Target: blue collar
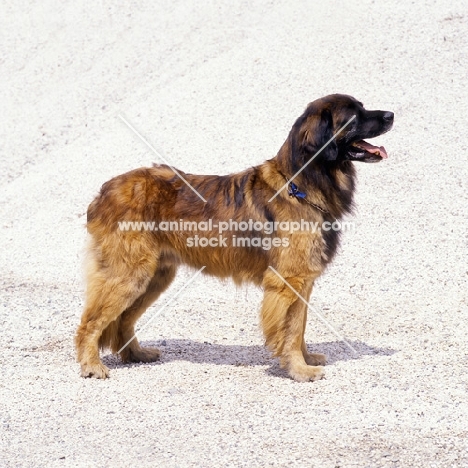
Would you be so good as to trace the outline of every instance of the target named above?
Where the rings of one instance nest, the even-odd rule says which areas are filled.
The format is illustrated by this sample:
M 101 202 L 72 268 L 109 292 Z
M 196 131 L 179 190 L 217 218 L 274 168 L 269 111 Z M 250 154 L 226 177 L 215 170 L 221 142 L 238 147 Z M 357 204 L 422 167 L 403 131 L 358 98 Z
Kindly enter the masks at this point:
M 305 192 L 301 192 L 297 186 L 292 182 L 290 182 L 288 186 L 288 193 L 290 197 L 292 197 L 304 199 L 306 198 L 306 194 Z
M 315 208 L 323 213 L 328 213 L 330 212 L 320 206 L 309 201 L 306 197 L 306 193 L 299 190 L 298 186 L 292 182 L 289 182 L 288 189 L 288 193 L 290 197 L 293 197 L 297 199 L 301 199 L 303 200 L 311 206 Z

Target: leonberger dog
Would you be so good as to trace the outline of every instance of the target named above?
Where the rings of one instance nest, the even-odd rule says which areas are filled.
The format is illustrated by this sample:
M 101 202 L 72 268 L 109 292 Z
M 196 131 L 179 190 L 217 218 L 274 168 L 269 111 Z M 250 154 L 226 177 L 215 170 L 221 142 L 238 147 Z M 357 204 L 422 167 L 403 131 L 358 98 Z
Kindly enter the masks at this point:
M 191 175 L 165 165 L 137 169 L 116 177 L 105 183 L 87 211 L 87 229 L 90 235 L 88 254 L 86 304 L 75 339 L 82 377 L 107 378 L 110 370 L 100 361 L 99 349 L 109 348 L 125 362 L 152 362 L 159 359 L 160 351 L 153 347 L 141 347 L 135 336 L 135 322 L 172 282 L 179 266 L 183 264 L 220 278 L 232 277 L 236 284 L 251 282 L 263 288 L 264 295 L 259 316 L 266 345 L 293 379 L 301 382 L 322 379 L 326 355 L 308 353 L 304 337 L 307 319 L 307 306 L 314 283 L 334 257 L 339 244 L 340 232 L 332 229 L 298 230 L 290 231 L 279 229 L 285 223 L 315 221 L 319 226 L 335 222 L 352 211 L 355 186 L 354 161 L 377 162 L 387 157 L 385 149 L 363 141 L 386 133 L 393 125 L 394 114 L 388 111 L 366 110 L 361 102 L 348 95 L 333 94 L 311 102 L 294 124 L 286 140 L 275 157 L 259 165 L 231 175 Z M 122 223 L 163 222 L 170 224 L 205 223 L 198 244 L 192 230 L 168 229 L 121 229 Z M 221 239 L 217 224 L 236 228 L 236 222 L 243 232 L 234 229 L 226 239 Z M 246 230 L 249 219 L 251 227 L 254 222 L 273 227 L 270 231 Z M 244 242 L 241 246 L 235 243 L 240 235 Z

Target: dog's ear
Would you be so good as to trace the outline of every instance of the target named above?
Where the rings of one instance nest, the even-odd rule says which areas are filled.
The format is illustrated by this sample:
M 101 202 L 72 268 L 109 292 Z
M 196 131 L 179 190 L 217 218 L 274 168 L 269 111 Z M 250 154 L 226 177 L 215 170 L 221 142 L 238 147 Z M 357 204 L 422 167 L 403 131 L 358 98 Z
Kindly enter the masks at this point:
M 333 119 L 332 114 L 328 109 L 324 109 L 317 115 L 312 116 L 304 122 L 306 126 L 301 144 L 301 152 L 305 155 L 307 160 L 317 155 L 317 160 L 326 161 L 336 161 L 338 154 L 338 147 L 336 141 L 333 137 L 334 136 L 333 129 Z
M 332 113 L 327 109 L 322 109 L 318 108 L 312 103 L 306 110 L 303 115 L 298 118 L 291 130 L 289 137 L 289 142 L 291 150 L 291 158 L 289 162 L 291 171 L 295 173 L 299 170 L 312 159 L 318 164 L 323 163 L 328 161 L 332 162 L 336 160 L 338 156 L 338 149 L 336 141 L 333 137 L 333 120 Z

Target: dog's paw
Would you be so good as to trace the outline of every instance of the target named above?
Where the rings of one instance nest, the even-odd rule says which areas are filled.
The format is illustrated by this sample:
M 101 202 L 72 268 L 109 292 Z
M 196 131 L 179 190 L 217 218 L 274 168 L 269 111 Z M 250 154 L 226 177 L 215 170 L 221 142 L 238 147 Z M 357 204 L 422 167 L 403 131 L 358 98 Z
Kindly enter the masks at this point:
M 161 353 L 158 348 L 150 347 L 143 348 L 139 347 L 138 349 L 130 349 L 129 353 L 121 358 L 126 362 L 140 362 L 147 363 L 154 362 L 160 359 Z
M 110 372 L 108 368 L 101 363 L 90 365 L 92 364 L 81 364 L 81 376 L 86 378 L 90 377 L 94 378 L 103 379 L 108 378 Z
M 306 363 L 310 366 L 324 366 L 326 363 L 326 359 L 327 361 L 326 355 L 319 353 L 311 353 L 304 356 Z
M 290 376 L 295 380 L 299 382 L 315 381 L 319 380 L 323 378 L 325 374 L 323 366 L 302 366 L 297 369 L 293 369 L 289 371 Z

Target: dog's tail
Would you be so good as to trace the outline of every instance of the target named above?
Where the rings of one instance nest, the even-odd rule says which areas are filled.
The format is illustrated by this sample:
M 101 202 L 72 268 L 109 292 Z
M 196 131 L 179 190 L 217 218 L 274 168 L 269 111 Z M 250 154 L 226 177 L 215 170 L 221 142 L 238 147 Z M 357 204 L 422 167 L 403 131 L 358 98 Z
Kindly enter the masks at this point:
M 99 346 L 102 351 L 107 348 L 111 349 L 113 353 L 116 353 L 121 347 L 124 343 L 121 343 L 120 328 L 120 322 L 121 318 L 120 316 L 108 325 L 104 330 L 101 335 L 99 339 Z
M 101 250 L 92 236 L 89 240 L 85 264 L 86 277 L 87 281 L 87 304 L 92 308 L 93 304 L 96 310 L 92 314 L 93 318 L 97 318 L 96 314 L 100 313 L 99 308 L 101 304 L 102 292 L 103 286 L 107 281 L 106 277 L 101 268 Z M 115 320 L 109 323 L 102 333 L 98 341 L 99 347 L 102 350 L 109 348 L 114 353 L 118 351 L 122 345 L 120 344 L 121 338 L 120 323 L 121 319 L 120 314 Z

